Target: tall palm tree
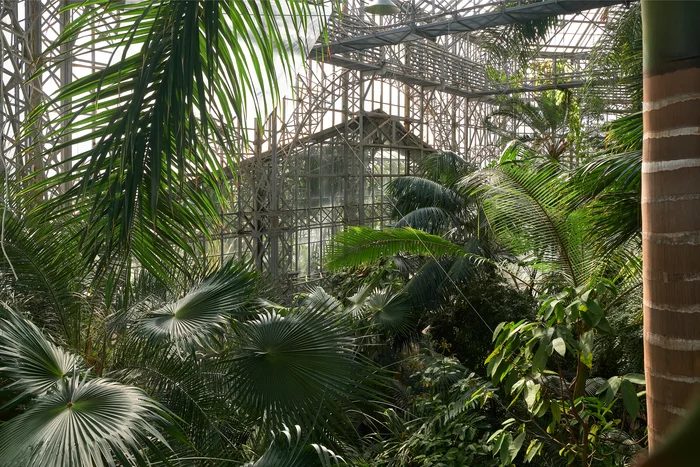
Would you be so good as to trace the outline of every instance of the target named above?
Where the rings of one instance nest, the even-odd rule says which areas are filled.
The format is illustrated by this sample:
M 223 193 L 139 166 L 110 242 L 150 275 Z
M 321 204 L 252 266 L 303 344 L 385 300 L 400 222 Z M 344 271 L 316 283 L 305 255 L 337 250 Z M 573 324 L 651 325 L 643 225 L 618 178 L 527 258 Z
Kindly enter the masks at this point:
M 642 170 L 642 205 L 644 272 L 644 327 L 649 439 L 651 450 L 656 449 L 659 441 L 680 418 L 692 394 L 700 388 L 700 311 L 700 205 L 700 138 L 698 114 L 700 87 L 700 32 L 696 20 L 700 15 L 700 3 L 677 1 L 662 2 L 642 0 L 644 56 L 644 140 Z

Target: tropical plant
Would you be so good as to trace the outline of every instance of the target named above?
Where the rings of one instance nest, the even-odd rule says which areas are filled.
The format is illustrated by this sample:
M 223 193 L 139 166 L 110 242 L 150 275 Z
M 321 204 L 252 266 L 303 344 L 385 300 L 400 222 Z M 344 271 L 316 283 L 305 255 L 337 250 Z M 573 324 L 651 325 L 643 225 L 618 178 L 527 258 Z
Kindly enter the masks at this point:
M 137 388 L 99 377 L 92 377 L 81 358 L 66 351 L 48 340 L 36 326 L 3 305 L 0 314 L 0 376 L 10 382 L 2 388 L 2 410 L 13 409 L 14 417 L 0 426 L 0 466 L 25 466 L 114 465 L 115 460 L 125 465 L 143 464 L 150 455 L 165 459 L 169 446 L 162 432 L 171 421 L 164 408 Z
M 527 62 L 536 55 L 541 44 L 559 23 L 559 19 L 556 15 L 540 19 L 521 21 L 498 27 L 485 29 L 477 32 L 477 39 L 480 45 L 489 52 L 491 64 L 497 64 L 497 68 L 503 68 L 502 63 L 515 61 L 523 68 L 527 66 Z M 500 9 L 504 6 L 514 6 L 531 1 L 526 0 L 518 4 L 511 2 L 493 7 Z
M 463 180 L 464 185 L 480 198 L 488 224 L 501 243 L 505 245 L 520 262 L 540 270 L 542 274 L 540 282 L 544 287 L 558 282 L 575 286 L 583 285 L 592 275 L 595 268 L 594 258 L 591 251 L 583 248 L 584 225 L 581 213 L 569 210 L 566 202 L 570 191 L 566 177 L 555 164 L 537 168 L 527 163 L 505 162 L 496 166 L 482 170 Z
M 377 231 L 370 228 L 354 227 L 334 236 L 326 253 L 328 268 L 335 269 L 375 263 L 393 255 L 395 261 L 401 260 L 402 264 L 413 277 L 406 287 L 406 292 L 416 304 L 433 304 L 464 283 L 477 270 L 477 266 L 488 262 L 499 254 L 498 246 L 491 241 L 486 222 L 478 205 L 459 184 L 459 180 L 477 170 L 475 166 L 452 152 L 442 151 L 428 156 L 419 162 L 419 176 L 410 176 L 394 179 L 386 187 L 392 197 L 394 206 L 395 227 Z
M 577 460 L 579 465 L 620 465 L 641 449 L 639 441 L 634 439 L 635 432 L 640 430 L 634 421 L 640 413 L 637 385 L 644 385 L 644 376 L 640 374 L 613 376 L 607 379 L 592 376 L 596 335 L 612 332 L 602 304 L 605 299 L 616 293 L 614 286 L 606 281 L 601 281 L 593 288 L 567 288 L 555 295 L 542 297 L 543 302 L 537 320 L 502 323 L 494 332 L 495 349 L 487 360 L 487 370 L 494 384 L 501 386 L 513 405 L 519 399 L 525 402 L 530 417 L 510 419 L 491 437 L 499 451 L 504 443 L 513 447 L 512 459 L 523 446 L 526 435 L 530 434 L 531 441 L 525 453 L 525 459 L 528 463 L 548 444 L 554 445 L 570 465 Z M 629 418 L 621 417 L 617 401 L 622 402 Z
M 603 36 L 592 52 L 590 59 L 593 66 L 588 69 L 590 84 L 584 92 L 584 100 L 599 96 L 605 99 L 604 95 L 614 86 L 617 92 L 623 91 L 630 100 L 630 110 L 635 111 L 641 110 L 643 97 L 642 74 L 642 24 L 641 5 L 638 1 L 630 4 L 625 8 L 616 9 L 612 8 L 608 10 L 607 19 Z
M 55 465 L 42 460 L 52 457 L 58 465 L 99 465 L 114 458 L 127 466 L 146 458 L 180 459 L 187 465 L 209 465 L 213 459 L 226 458 L 244 463 L 243 446 L 250 443 L 249 457 L 266 449 L 271 431 L 299 424 L 316 445 L 352 438 L 346 411 L 370 398 L 372 374 L 356 355 L 349 321 L 333 313 L 330 303 L 318 302 L 311 306 L 287 309 L 256 300 L 263 290 L 259 278 L 244 266 L 230 262 L 204 276 L 184 294 L 173 295 L 145 270 L 134 276 L 129 299 L 115 298 L 113 307 L 105 308 L 101 293 L 90 289 L 91 281 L 69 276 L 72 264 L 60 262 L 78 248 L 76 242 L 57 243 L 49 230 L 20 223 L 19 219 L 9 217 L 5 248 L 17 274 L 16 282 L 7 263 L 3 263 L 4 296 L 35 316 L 56 340 L 70 345 L 71 352 L 47 341 L 33 324 L 12 317 L 2 323 L 19 327 L 20 331 L 0 330 L 3 346 L 0 356 L 1 377 L 13 381 L 0 395 L 4 413 L 16 416 L 0 426 L 0 430 L 19 430 L 17 426 L 31 427 L 37 437 L 26 436 L 27 445 L 8 435 L 0 459 L 8 465 Z M 108 436 L 110 419 L 123 420 L 107 410 L 88 413 L 93 425 L 83 427 L 85 448 L 63 457 L 60 450 L 73 442 L 62 437 L 73 436 L 69 426 L 53 430 L 40 424 L 51 425 L 53 418 L 33 419 L 65 399 L 76 401 L 84 397 L 86 409 L 94 406 L 93 397 L 119 406 L 134 417 L 123 421 L 124 429 Z M 156 449 L 152 439 L 153 427 L 168 421 L 182 433 L 174 437 L 168 432 L 158 437 L 173 449 Z M 63 320 L 78 334 L 64 330 Z
M 455 358 L 447 358 L 431 352 L 421 352 L 411 359 L 409 364 L 414 370 L 413 383 L 407 390 L 409 400 L 407 408 L 388 408 L 372 424 L 374 431 L 366 437 L 368 444 L 364 452 L 364 461 L 358 464 L 367 467 L 416 466 L 439 465 L 453 467 L 468 465 L 500 465 L 491 456 L 490 447 L 486 441 L 489 434 L 490 422 L 485 412 L 494 393 L 489 384 L 466 370 Z

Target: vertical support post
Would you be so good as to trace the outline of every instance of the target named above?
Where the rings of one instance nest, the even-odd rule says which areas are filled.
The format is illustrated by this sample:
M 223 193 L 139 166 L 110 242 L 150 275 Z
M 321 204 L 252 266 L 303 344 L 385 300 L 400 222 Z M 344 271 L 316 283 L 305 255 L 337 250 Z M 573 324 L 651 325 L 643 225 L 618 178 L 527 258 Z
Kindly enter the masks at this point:
M 254 228 L 252 233 L 254 246 L 254 260 L 257 271 L 263 271 L 264 241 L 263 236 L 264 224 L 263 226 L 262 212 L 264 208 L 263 201 L 266 197 L 264 183 L 264 165 L 262 159 L 262 129 L 258 119 L 254 119 L 254 162 L 252 171 L 253 199 L 253 218 Z
M 359 177 L 358 206 L 359 206 L 358 219 L 359 225 L 365 225 L 365 176 L 366 164 L 364 146 L 364 136 L 365 138 L 364 122 L 366 113 L 365 108 L 365 92 L 364 90 L 365 82 L 363 74 L 359 72 L 359 98 L 358 121 L 359 128 L 357 153 L 360 160 Z
M 61 53 L 62 57 L 60 83 L 62 87 L 67 85 L 72 81 L 73 69 L 73 56 L 70 52 L 73 45 L 66 43 L 61 46 Z M 68 162 L 72 156 L 72 146 L 66 146 L 61 152 L 60 158 L 62 162 L 61 169 L 64 173 L 70 170 L 70 162 Z M 60 14 L 61 32 L 70 21 L 70 11 L 64 9 L 70 4 L 71 0 L 61 0 L 61 6 L 64 10 Z M 62 108 L 67 110 L 72 100 L 69 98 L 62 102 Z M 65 192 L 70 188 L 70 183 L 64 183 L 60 188 L 61 192 Z M 66 136 L 64 142 L 68 142 L 71 138 Z M 68 122 L 64 122 L 61 126 L 65 127 Z
M 26 15 L 25 19 L 27 38 L 27 47 L 25 50 L 25 59 L 28 64 L 26 76 L 33 76 L 41 66 L 39 59 L 42 51 L 42 14 L 44 9 L 44 5 L 43 1 L 26 1 L 25 6 Z M 27 83 L 28 89 L 28 99 L 25 117 L 40 105 L 42 97 L 42 77 L 39 75 Z M 40 170 L 44 165 L 38 154 L 39 147 L 29 153 L 27 157 L 26 163 L 31 173 Z M 41 123 L 38 119 L 29 136 L 28 136 L 25 147 L 30 147 L 37 143 L 41 135 Z M 39 181 L 43 178 L 40 174 L 35 181 Z
M 269 223 L 268 238 L 270 249 L 268 259 L 268 265 L 271 276 L 274 281 L 278 281 L 280 256 L 279 253 L 279 236 L 280 232 L 279 217 L 278 190 L 278 178 L 277 143 L 278 134 L 277 129 L 277 109 L 275 109 L 271 117 L 270 124 L 270 154 L 269 193 L 269 210 L 268 215 Z

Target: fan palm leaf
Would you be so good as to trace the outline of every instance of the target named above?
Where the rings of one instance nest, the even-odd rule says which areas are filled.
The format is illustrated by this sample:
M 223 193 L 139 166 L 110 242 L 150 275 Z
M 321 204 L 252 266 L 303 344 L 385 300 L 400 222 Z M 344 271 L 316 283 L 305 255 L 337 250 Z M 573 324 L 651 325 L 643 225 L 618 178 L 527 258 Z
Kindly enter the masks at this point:
M 349 299 L 352 304 L 348 310 L 356 318 L 369 324 L 374 328 L 386 334 L 403 336 L 407 336 L 414 331 L 417 320 L 417 311 L 407 295 L 401 291 L 397 292 L 389 288 L 379 288 L 372 286 L 368 287 L 361 287 L 355 295 Z
M 230 366 L 230 376 L 236 384 L 229 396 L 252 415 L 276 424 L 296 422 L 308 428 L 320 426 L 348 436 L 343 407 L 350 408 L 356 399 L 366 399 L 371 392 L 367 388 L 368 375 L 366 368 L 356 354 L 356 347 L 349 328 L 337 315 L 328 313 L 327 307 L 314 307 L 305 306 L 288 311 L 283 315 L 275 311 L 269 311 L 239 326 L 237 332 L 237 341 L 230 358 L 224 362 Z
M 26 394 L 37 395 L 44 393 L 69 376 L 82 369 L 83 365 L 79 358 L 47 340 L 39 329 L 32 323 L 22 318 L 12 311 L 6 308 L 2 312 L 0 323 L 0 361 L 2 365 L 0 369 L 0 376 L 13 381 L 3 388 L 7 390 L 20 390 Z
M 344 459 L 325 447 L 315 443 L 308 443 L 308 439 L 302 436 L 302 429 L 298 424 L 292 428 L 284 427 L 274 438 L 268 449 L 256 462 L 246 464 L 242 467 L 331 467 L 345 465 Z
M 140 346 L 132 344 L 119 349 L 118 359 L 115 363 L 116 370 L 109 373 L 110 377 L 123 383 L 140 387 L 151 397 L 156 400 L 181 421 L 181 428 L 187 439 L 189 447 L 199 456 L 214 456 L 233 455 L 239 447 L 242 438 L 246 439 L 248 427 L 253 426 L 255 421 L 247 417 L 230 402 L 226 396 L 235 383 L 227 375 L 227 371 L 212 352 L 205 355 L 186 354 L 161 346 L 153 347 L 142 341 Z
M 168 425 L 167 416 L 160 406 L 139 389 L 102 378 L 90 379 L 79 359 L 48 341 L 36 326 L 20 317 L 11 310 L 5 308 L 0 325 L 0 365 L 2 376 L 10 381 L 4 389 L 24 391 L 21 395 L 33 398 L 26 410 L 0 426 L 0 466 L 34 466 L 115 465 L 115 459 L 123 465 L 145 465 L 146 451 L 164 459 L 157 443 L 168 445 L 159 429 Z M 15 403 L 17 398 L 4 405 Z
M 343 311 L 343 306 L 340 301 L 326 292 L 321 286 L 312 288 L 310 292 L 304 296 L 304 304 L 313 309 L 321 309 L 325 308 L 332 313 L 339 313 Z
M 141 318 L 136 325 L 136 331 L 151 343 L 167 341 L 178 347 L 194 344 L 206 344 L 216 333 L 221 331 L 231 317 L 236 316 L 241 317 L 252 313 L 246 307 L 256 290 L 257 275 L 238 262 L 229 261 L 217 271 L 209 275 L 197 286 L 178 300 L 167 304 Z
M 168 445 L 156 426 L 166 420 L 159 415 L 159 406 L 138 389 L 102 379 L 81 378 L 76 376 L 58 383 L 53 390 L 35 400 L 29 409 L 0 427 L 0 466 L 62 466 L 91 465 L 96 466 L 115 465 L 114 458 L 124 465 L 145 465 L 144 448 L 159 453 L 155 441 Z

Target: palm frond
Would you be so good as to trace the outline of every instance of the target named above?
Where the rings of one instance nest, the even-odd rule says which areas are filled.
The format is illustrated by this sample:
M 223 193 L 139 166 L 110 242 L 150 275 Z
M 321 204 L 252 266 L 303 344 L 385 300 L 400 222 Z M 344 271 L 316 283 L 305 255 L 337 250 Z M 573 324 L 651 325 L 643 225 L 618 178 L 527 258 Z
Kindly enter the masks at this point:
M 557 16 L 552 16 L 546 18 L 519 22 L 509 25 L 485 29 L 478 34 L 478 43 L 490 53 L 492 60 L 512 62 L 514 57 L 524 67 L 526 63 L 538 50 L 538 46 L 559 23 Z M 494 8 L 502 8 L 501 5 Z
M 246 464 L 242 467 L 331 467 L 345 465 L 344 459 L 322 445 L 308 442 L 308 438 L 304 437 L 300 426 L 295 424 L 292 428 L 286 427 L 274 436 L 273 440 L 266 452 L 255 462 Z
M 53 390 L 37 398 L 27 411 L 0 426 L 0 465 L 21 467 L 31 465 L 66 467 L 80 465 L 114 465 L 114 458 L 124 465 L 145 465 L 144 450 L 149 450 L 152 454 L 159 453 L 157 442 L 169 446 L 156 427 L 165 421 L 157 404 L 136 388 L 101 379 L 88 379 L 77 375 L 57 384 Z
M 590 69 L 593 74 L 593 84 L 588 92 L 595 96 L 599 93 L 595 82 L 614 81 L 617 93 L 621 91 L 630 99 L 632 110 L 640 110 L 643 98 L 642 49 L 642 28 L 641 7 L 640 3 L 633 3 L 622 9 L 609 8 L 606 24 L 601 38 L 593 48 L 590 59 L 592 65 Z M 599 87 L 605 93 L 609 92 L 610 85 L 603 84 Z
M 120 384 L 103 378 L 90 379 L 80 360 L 47 340 L 36 326 L 5 308 L 0 323 L 0 369 L 2 377 L 11 381 L 4 389 L 24 391 L 19 396 L 4 406 L 11 406 L 21 398 L 32 398 L 26 410 L 0 426 L 0 465 L 21 467 L 30 465 L 55 466 L 96 465 L 115 465 L 115 459 L 123 465 L 145 465 L 147 453 L 165 459 L 157 444 L 169 446 L 158 429 L 169 427 L 168 417 L 159 405 L 137 388 Z
M 571 105 L 571 99 L 568 93 L 561 95 L 559 90 L 538 94 L 532 102 L 528 101 L 516 96 L 504 98 L 499 104 L 499 106 L 484 119 L 485 126 L 491 131 L 499 135 L 504 143 L 518 142 L 517 147 L 524 146 L 531 151 L 521 155 L 536 156 L 544 156 L 557 162 L 568 146 L 569 116 Z M 518 136 L 502 129 L 493 122 L 494 117 L 501 117 L 510 120 L 517 126 L 523 125 L 531 130 L 526 135 Z
M 456 212 L 465 207 L 465 200 L 456 192 L 443 184 L 425 178 L 410 176 L 394 178 L 387 186 L 387 191 L 396 201 L 395 207 L 399 217 L 403 217 L 406 214 L 419 208 L 430 207 L 440 208 L 447 211 Z
M 415 209 L 404 216 L 396 222 L 395 227 L 401 228 L 408 227 L 421 230 L 430 234 L 439 235 L 461 227 L 461 218 L 452 211 L 437 207 L 428 206 Z
M 368 227 L 351 227 L 346 231 L 334 235 L 326 253 L 327 264 L 329 268 L 353 267 L 363 264 L 368 264 L 392 257 L 402 252 L 418 255 L 425 255 L 434 257 L 451 256 L 463 256 L 468 252 L 461 246 L 450 242 L 438 236 L 432 235 L 422 231 L 409 228 L 375 230 Z
M 231 317 L 250 314 L 245 306 L 251 299 L 256 287 L 257 275 L 249 270 L 242 264 L 229 261 L 217 271 L 205 278 L 202 283 L 176 301 L 168 304 L 140 319 L 135 332 L 145 337 L 148 342 L 169 342 L 179 346 L 195 343 L 206 344 L 215 334 L 221 330 Z
M 423 177 L 432 181 L 437 182 L 447 187 L 453 187 L 457 181 L 468 174 L 478 170 L 478 166 L 474 163 L 468 162 L 462 156 L 450 151 L 439 151 L 429 155 L 420 160 L 418 168 L 419 172 Z
M 365 399 L 369 393 L 365 382 L 368 377 L 367 371 L 356 355 L 355 344 L 347 326 L 340 321 L 340 317 L 325 310 L 304 307 L 291 310 L 284 315 L 274 311 L 269 311 L 237 327 L 237 341 L 230 358 L 225 362 L 230 368 L 229 373 L 235 384 L 230 394 L 231 398 L 253 416 L 263 417 L 267 424 L 299 423 L 308 428 L 316 426 L 335 428 L 336 432 L 347 431 L 347 427 L 338 431 L 345 417 L 342 407 L 349 408 L 357 398 Z
M 217 457 L 228 454 L 233 455 L 240 446 L 241 440 L 246 438 L 249 427 L 255 425 L 255 420 L 245 416 L 236 406 L 231 404 L 226 395 L 236 384 L 227 375 L 227 371 L 213 353 L 198 356 L 194 353 L 184 354 L 162 346 L 156 347 L 143 345 L 123 345 L 115 350 L 115 370 L 107 375 L 123 383 L 140 387 L 161 404 L 181 421 L 182 431 L 186 438 L 189 446 L 200 456 L 212 455 Z
M 83 369 L 81 359 L 48 341 L 37 327 L 29 321 L 22 318 L 13 311 L 3 307 L 0 313 L 0 376 L 13 381 L 3 389 L 21 391 L 25 394 L 38 395 L 44 393 L 69 376 Z
M 312 288 L 310 292 L 305 295 L 303 301 L 305 306 L 318 310 L 325 309 L 332 313 L 339 313 L 343 311 L 343 306 L 340 301 L 326 292 L 321 286 Z
M 4 249 L 6 254 L 0 255 L 0 269 L 3 273 L 3 282 L 11 289 L 17 300 L 20 295 L 34 303 L 36 307 L 43 310 L 33 318 L 41 325 L 48 327 L 55 336 L 59 336 L 75 348 L 79 347 L 84 324 L 81 320 L 81 301 L 79 295 L 82 289 L 86 274 L 84 270 L 75 234 L 71 229 L 43 222 L 38 219 L 26 216 L 8 208 L 5 221 L 4 240 Z M 13 270 L 18 279 L 14 279 Z
M 630 246 L 641 236 L 641 150 L 617 154 L 604 154 L 590 161 L 575 172 L 572 182 L 575 187 L 575 196 L 571 198 L 572 207 L 585 206 L 587 213 L 588 233 L 589 239 L 599 254 L 608 257 L 624 246 Z
M 127 261 L 134 255 L 142 265 L 168 283 L 167 271 L 158 266 L 163 261 L 187 274 L 183 257 L 197 258 L 202 235 L 207 236 L 209 224 L 219 222 L 219 205 L 227 203 L 228 194 L 220 188 L 225 185 L 225 167 L 234 165 L 230 156 L 223 162 L 221 154 L 234 155 L 236 146 L 232 131 L 242 119 L 247 96 L 266 95 L 279 96 L 277 67 L 291 72 L 295 58 L 293 43 L 302 41 L 310 20 L 318 21 L 323 15 L 312 15 L 313 6 L 303 1 L 276 2 L 235 0 L 222 2 L 188 1 L 117 2 L 106 0 L 90 0 L 67 6 L 78 15 L 52 47 L 57 49 L 85 42 L 112 52 L 108 67 L 61 88 L 57 95 L 34 111 L 27 122 L 27 132 L 32 132 L 43 113 L 58 112 L 57 129 L 28 149 L 30 157 L 46 158 L 56 151 L 90 142 L 89 147 L 57 165 L 42 168 L 49 176 L 42 182 L 33 184 L 27 194 L 32 198 L 41 197 L 58 186 L 71 186 L 63 193 L 49 198 L 42 208 L 46 218 L 64 217 L 79 223 L 88 262 L 97 264 L 102 273 L 115 258 Z
M 557 167 L 553 166 L 536 170 L 529 166 L 515 163 L 508 163 L 481 171 L 470 177 L 466 177 L 463 182 L 466 187 L 481 196 L 485 213 L 490 227 L 501 241 L 516 255 L 525 255 L 534 254 L 539 260 L 550 264 L 560 271 L 570 284 L 578 285 L 585 282 L 591 265 L 583 247 L 582 238 L 583 225 L 581 219 L 567 210 L 566 203 L 568 192 Z
M 389 334 L 403 336 L 407 336 L 414 331 L 417 321 L 417 310 L 410 301 L 410 297 L 402 292 L 397 292 L 387 289 L 375 290 L 358 305 L 355 314 L 373 325 L 380 331 Z
M 460 287 L 466 286 L 471 278 L 480 271 L 481 266 L 489 262 L 487 259 L 474 254 L 460 257 L 447 257 L 435 260 L 429 260 L 420 268 L 406 285 L 404 291 L 417 308 L 427 307 L 438 302 L 440 298 L 446 297 L 457 292 Z

